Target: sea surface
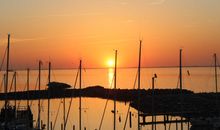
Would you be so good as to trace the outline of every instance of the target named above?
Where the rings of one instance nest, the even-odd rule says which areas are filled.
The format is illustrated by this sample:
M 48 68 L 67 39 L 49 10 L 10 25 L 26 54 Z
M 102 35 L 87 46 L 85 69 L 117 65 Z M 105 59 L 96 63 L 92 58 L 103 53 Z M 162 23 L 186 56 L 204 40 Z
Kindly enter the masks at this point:
M 88 130 L 92 130 L 99 129 L 106 102 L 107 102 L 107 106 L 102 125 L 102 130 L 113 130 L 113 113 L 111 112 L 113 109 L 113 101 L 107 101 L 106 99 L 92 98 L 82 98 L 82 128 Z M 214 67 L 183 67 L 183 88 L 196 92 L 215 92 Z M 155 80 L 155 88 L 164 89 L 174 89 L 179 87 L 179 68 L 173 67 L 175 68 L 141 68 L 141 89 L 150 89 L 152 86 L 152 78 L 156 73 L 157 77 Z M 104 69 L 82 69 L 82 88 L 85 88 L 89 86 L 100 85 L 106 88 L 113 88 L 114 69 L 110 68 Z M 124 89 L 130 89 L 137 88 L 137 84 L 135 81 L 137 74 L 137 68 L 121 68 L 117 70 L 117 88 Z M 63 99 L 52 99 L 51 102 L 50 117 L 52 124 L 56 130 L 60 130 L 63 123 L 64 111 Z M 70 69 L 68 70 L 52 70 L 51 77 L 51 81 L 63 82 L 68 84 L 74 87 L 75 82 L 78 69 Z M 76 130 L 79 129 L 79 98 L 73 98 L 68 119 L 67 126 L 67 130 L 72 130 L 74 126 Z M 122 130 L 125 124 L 125 119 L 128 109 L 129 103 L 117 102 L 117 114 L 116 127 L 118 130 Z M 27 73 L 24 69 L 23 71 L 17 71 L 17 91 L 25 91 L 27 84 Z M 35 90 L 38 86 L 38 70 L 30 70 L 30 90 Z M 41 100 L 41 119 L 45 125 L 47 123 L 47 100 Z M 132 112 L 132 128 L 129 128 L 129 121 L 127 122 L 126 129 L 131 130 L 137 129 L 137 111 L 131 107 L 130 111 Z M 48 77 L 48 70 L 42 70 L 41 79 L 41 89 L 47 89 Z M 31 101 L 31 109 L 34 115 L 35 125 L 37 120 L 38 101 L 34 100 L 36 101 Z M 13 72 L 10 72 L 9 79 L 9 86 L 8 91 L 14 91 L 14 87 L 12 83 Z M 71 98 L 65 98 L 65 115 L 67 115 L 67 111 L 69 107 Z M 1 93 L 4 89 L 3 86 L 4 82 L 3 77 L 4 72 L 1 72 L 0 78 L 1 86 Z M 18 101 L 17 106 L 26 106 L 26 101 Z M 172 130 L 176 129 L 176 124 L 166 125 Z M 151 129 L 151 126 L 145 126 L 141 128 L 145 130 Z M 164 129 L 164 125 L 158 125 L 156 129 Z M 75 87 L 79 89 L 79 81 L 77 81 L 77 85 Z M 187 124 L 184 124 L 184 128 L 187 129 Z M 14 102 L 10 100 L 10 104 L 14 104 Z M 1 108 L 3 105 L 3 101 L 1 101 Z M 163 118 L 160 117 L 156 120 L 160 120 Z M 151 121 L 150 117 L 147 121 Z M 173 117 L 174 119 L 179 117 Z M 217 70 L 220 71 L 219 67 Z M 219 81 L 219 75 L 218 78 Z M 180 130 L 180 124 L 179 127 Z

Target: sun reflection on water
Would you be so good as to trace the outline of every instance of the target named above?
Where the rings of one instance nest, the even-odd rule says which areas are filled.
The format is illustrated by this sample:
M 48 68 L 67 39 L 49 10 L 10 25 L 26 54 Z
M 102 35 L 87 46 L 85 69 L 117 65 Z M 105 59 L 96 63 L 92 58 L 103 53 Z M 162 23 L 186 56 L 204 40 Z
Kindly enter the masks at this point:
M 113 68 L 109 68 L 108 71 L 108 78 L 109 84 L 109 88 L 112 88 L 113 81 L 114 75 L 114 69 Z

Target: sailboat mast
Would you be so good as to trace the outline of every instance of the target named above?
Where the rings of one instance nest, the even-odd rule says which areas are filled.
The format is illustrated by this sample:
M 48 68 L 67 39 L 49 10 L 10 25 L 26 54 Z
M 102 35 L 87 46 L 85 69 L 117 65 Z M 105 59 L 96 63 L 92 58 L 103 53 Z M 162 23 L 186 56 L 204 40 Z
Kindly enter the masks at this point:
M 66 122 L 65 120 L 66 118 L 65 105 L 65 90 L 64 88 L 63 95 L 64 93 L 63 102 L 63 130 L 66 130 L 66 124 L 65 126 Z
M 47 115 L 48 113 L 47 126 L 47 130 L 49 130 L 50 126 L 49 128 L 50 120 L 50 91 L 48 86 L 48 111 Z M 51 81 L 50 82 L 51 79 L 51 62 L 49 62 L 49 66 L 48 79 L 48 85 Z
M 6 71 L 6 75 L 5 88 L 5 96 L 6 94 L 5 103 L 5 110 L 7 107 L 8 100 L 7 97 L 8 87 L 8 83 L 9 69 L 9 56 L 10 52 L 9 54 L 10 48 L 10 34 L 8 34 L 8 39 L 7 52 L 7 60 Z M 5 118 L 7 118 L 6 114 L 7 115 L 6 113 Z
M 29 107 L 29 83 L 30 85 L 29 80 L 29 73 L 30 75 L 29 71 L 30 72 L 28 67 L 27 72 L 27 107 Z
M 81 100 L 81 82 L 82 78 L 81 80 L 82 76 L 82 71 L 81 73 L 82 69 L 82 62 L 80 59 L 80 66 L 79 70 L 80 68 L 79 73 L 79 93 L 80 91 L 79 96 L 79 130 L 81 130 L 82 126 L 81 117 L 82 116 L 81 109 L 82 105 Z
M 16 109 L 16 103 L 17 105 L 16 100 L 16 91 L 17 93 L 16 82 L 17 82 L 16 79 L 16 75 L 17 75 L 15 70 L 14 75 L 14 90 L 15 98 L 14 102 L 15 106 L 15 111 Z
M 214 60 L 215 64 L 214 62 L 215 66 L 215 83 L 216 93 L 218 93 L 218 87 L 217 74 L 217 56 L 215 52 L 214 56 Z
M 215 84 L 216 94 L 216 98 L 215 103 L 216 101 L 215 105 L 216 103 L 216 110 L 219 111 L 219 107 L 218 98 L 218 83 L 217 74 L 218 76 L 217 71 L 217 57 L 216 53 L 214 53 L 214 57 L 215 71 Z
M 29 110 L 29 67 L 27 70 L 27 107 Z M 30 122 L 29 118 L 27 121 L 27 124 L 31 123 Z M 28 130 L 28 127 L 27 128 Z
M 180 60 L 179 63 L 180 61 L 180 68 L 179 66 L 180 71 L 179 69 L 180 82 L 180 91 L 182 95 L 182 49 L 180 49 L 180 56 L 179 54 L 180 58 L 179 56 Z
M 15 98 L 14 102 L 15 112 L 15 120 L 17 117 L 17 113 L 16 108 L 17 110 L 16 104 L 17 106 L 17 99 L 16 101 L 17 96 L 16 91 L 17 93 L 17 88 L 16 87 L 17 83 L 16 79 L 17 81 L 16 77 L 17 79 L 16 75 L 17 75 L 15 70 L 14 75 L 14 94 Z M 16 122 L 15 124 L 15 129 L 16 127 Z
M 16 95 L 17 90 L 17 86 L 16 88 L 17 82 L 17 76 L 16 78 L 17 74 L 15 70 L 14 75 L 14 94 L 15 98 L 14 102 L 15 112 L 15 119 L 17 119 L 17 106 L 16 108 L 17 104 L 17 98 L 16 100 L 17 97 L 17 93 Z M 15 129 L 16 127 L 16 122 L 15 124 Z
M 40 105 L 40 97 L 38 100 L 38 129 L 40 129 L 41 123 L 41 117 L 39 116 L 41 116 L 40 112 L 41 114 Z M 39 81 L 38 86 L 39 84 L 38 89 L 40 93 L 41 85 L 41 66 L 42 62 L 40 60 L 39 63 Z
M 139 56 L 138 67 L 138 130 L 140 130 L 140 116 L 139 118 L 140 112 L 140 99 L 141 101 L 140 96 L 140 83 L 141 69 L 141 54 L 142 44 L 142 40 L 140 40 Z
M 115 61 L 114 74 L 114 91 L 116 95 L 116 86 L 117 84 L 116 83 L 117 77 L 116 73 L 117 75 L 117 49 L 115 52 Z M 115 94 L 114 96 L 114 130 L 116 130 L 116 112 L 117 114 L 116 105 L 116 96 Z
M 8 101 L 7 97 L 8 83 L 8 79 L 9 65 L 9 52 L 10 48 L 9 50 L 10 46 L 10 34 L 8 34 L 8 38 L 7 53 L 7 60 L 6 71 L 6 75 L 5 79 L 6 77 L 5 82 L 5 105 L 4 103 L 5 111 L 7 109 L 7 105 Z M 7 111 L 5 114 L 5 118 L 4 116 L 5 120 L 5 123 L 7 123 Z M 5 130 L 7 126 L 8 125 L 5 125 Z
M 182 123 L 183 117 L 183 108 L 182 101 L 183 103 L 182 90 L 182 49 L 180 49 L 180 53 L 179 56 L 180 60 L 179 63 L 180 61 L 179 66 L 179 71 L 180 85 L 180 96 L 181 100 L 180 98 L 181 102 L 180 101 L 181 108 L 181 130 L 183 130 L 183 121 Z

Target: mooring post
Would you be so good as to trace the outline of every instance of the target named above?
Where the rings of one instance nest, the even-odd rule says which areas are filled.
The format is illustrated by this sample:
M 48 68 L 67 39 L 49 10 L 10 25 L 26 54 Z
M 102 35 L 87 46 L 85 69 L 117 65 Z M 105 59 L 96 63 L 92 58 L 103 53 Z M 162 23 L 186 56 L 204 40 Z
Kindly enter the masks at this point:
M 143 123 L 147 122 L 146 121 L 145 115 L 142 116 Z
M 52 120 L 50 123 L 50 129 L 52 130 L 52 125 L 53 127 L 52 122 Z
M 132 127 L 132 113 L 130 111 L 129 116 L 129 125 L 131 129 Z
M 190 123 L 188 119 L 188 130 L 190 130 Z
M 166 115 L 164 115 L 164 130 L 166 130 L 166 124 L 167 118 L 166 120 Z
M 61 122 L 61 130 L 63 130 L 63 124 Z
M 178 122 L 176 118 L 176 130 L 178 130 Z
M 42 129 L 43 125 L 43 120 L 41 120 L 41 126 L 40 126 Z
M 157 76 L 155 73 L 152 78 L 152 130 L 153 130 L 155 126 L 155 130 L 156 130 L 156 116 L 154 108 L 154 94 L 155 84 L 155 80 L 157 77 Z M 155 119 L 155 125 L 154 122 L 154 117 Z

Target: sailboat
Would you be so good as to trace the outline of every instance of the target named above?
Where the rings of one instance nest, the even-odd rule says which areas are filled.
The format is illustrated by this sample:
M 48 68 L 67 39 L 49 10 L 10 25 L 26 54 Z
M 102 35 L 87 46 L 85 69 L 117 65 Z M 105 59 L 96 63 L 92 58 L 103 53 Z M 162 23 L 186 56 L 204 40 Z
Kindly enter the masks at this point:
M 8 100 L 7 97 L 8 86 L 9 70 L 9 54 L 10 46 L 10 34 L 8 34 L 8 38 L 7 53 L 7 63 L 6 68 L 5 85 L 5 102 L 3 107 L 0 112 L 0 129 L 3 130 L 37 130 L 33 128 L 33 115 L 31 110 L 29 106 L 25 107 L 21 107 L 17 108 L 16 105 L 16 103 L 14 106 L 10 105 Z

